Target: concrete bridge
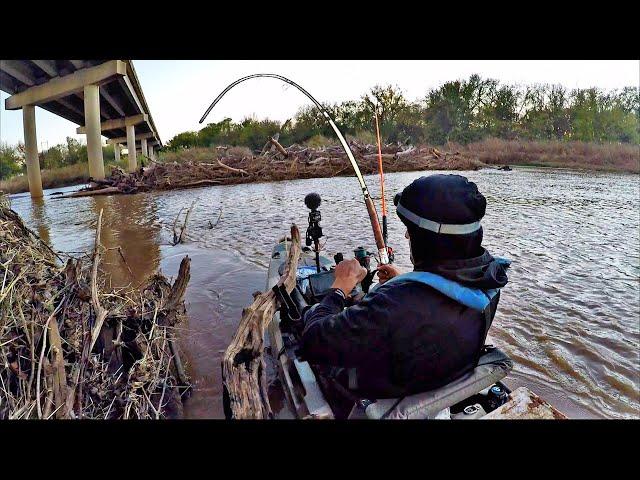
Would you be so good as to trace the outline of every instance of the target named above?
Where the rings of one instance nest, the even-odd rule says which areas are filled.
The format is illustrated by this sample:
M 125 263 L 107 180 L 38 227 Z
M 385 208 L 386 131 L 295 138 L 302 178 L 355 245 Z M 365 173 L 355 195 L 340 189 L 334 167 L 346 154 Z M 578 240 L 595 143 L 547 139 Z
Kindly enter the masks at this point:
M 128 171 L 137 170 L 137 151 L 153 160 L 162 144 L 131 60 L 0 60 L 0 89 L 12 95 L 5 100 L 5 109 L 10 110 L 22 109 L 27 172 L 31 197 L 43 197 L 38 154 L 35 118 L 36 105 L 79 125 L 77 133 L 86 135 L 90 177 L 102 180 L 105 176 L 101 135 L 107 137 L 107 143 L 114 144 L 116 160 L 120 159 L 121 144 L 126 142 L 128 153 Z

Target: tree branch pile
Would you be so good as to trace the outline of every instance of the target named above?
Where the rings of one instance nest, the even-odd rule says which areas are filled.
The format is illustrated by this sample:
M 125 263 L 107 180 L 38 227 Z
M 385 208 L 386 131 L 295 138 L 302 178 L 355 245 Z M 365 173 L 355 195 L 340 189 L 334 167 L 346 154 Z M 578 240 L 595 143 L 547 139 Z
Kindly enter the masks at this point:
M 261 152 L 250 155 L 238 148 L 220 147 L 209 149 L 211 158 L 204 161 L 187 160 L 162 163 L 153 162 L 148 168 L 142 168 L 131 174 L 127 174 L 117 167 L 112 170 L 111 176 L 104 180 L 97 181 L 86 189 L 66 196 L 81 196 L 101 194 L 126 193 L 196 187 L 208 185 L 231 184 L 309 178 L 343 176 L 352 174 L 348 158 L 340 145 L 316 148 L 300 146 L 295 144 L 285 148 L 274 138 L 270 138 Z M 460 152 L 442 152 L 435 148 L 427 146 L 401 147 L 395 144 L 382 146 L 383 165 L 386 172 L 433 170 L 475 170 L 487 166 L 475 158 Z M 363 174 L 373 174 L 378 172 L 378 161 L 377 146 L 351 141 L 350 146 Z
M 98 274 L 100 267 L 100 216 L 93 255 L 69 259 L 62 266 L 50 248 L 25 226 L 19 216 L 6 204 L 0 203 L 0 419 L 39 418 L 89 418 L 93 419 L 176 418 L 182 415 L 181 393 L 188 387 L 174 340 L 174 327 L 184 319 L 183 296 L 189 279 L 190 258 L 184 257 L 177 278 L 172 286 L 163 275 L 155 274 L 139 289 L 129 288 L 105 292 L 103 275 Z

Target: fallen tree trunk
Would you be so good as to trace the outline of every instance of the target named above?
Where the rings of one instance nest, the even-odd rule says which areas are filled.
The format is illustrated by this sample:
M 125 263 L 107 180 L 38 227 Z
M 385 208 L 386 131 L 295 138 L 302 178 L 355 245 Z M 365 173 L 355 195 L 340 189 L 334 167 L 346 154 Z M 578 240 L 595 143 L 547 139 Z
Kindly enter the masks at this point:
M 289 154 L 288 153 L 284 148 L 276 139 L 272 137 L 272 138 L 269 139 L 269 142 L 286 158 L 288 158 Z
M 407 149 L 396 153 L 396 158 L 401 158 L 405 156 L 411 155 L 416 153 L 416 147 L 412 146 Z
M 235 173 L 239 173 L 245 175 L 249 175 L 247 171 L 243 169 L 235 168 L 229 166 L 223 163 L 219 160 L 217 160 L 217 162 L 219 166 L 228 170 Z
M 274 135 L 274 136 L 269 138 L 263 147 L 261 151 L 260 156 L 265 156 L 273 147 L 271 140 L 279 140 L 279 136 L 280 136 L 279 132 Z
M 394 159 L 395 158 L 395 154 L 391 154 L 387 153 L 381 155 L 383 161 L 389 161 Z M 379 157 L 377 153 L 373 153 L 375 154 L 369 154 L 363 155 L 363 158 L 369 160 L 377 160 Z
M 223 357 L 222 364 L 223 383 L 229 398 L 229 408 L 232 419 L 264 419 L 273 417 L 267 393 L 265 377 L 265 365 L 263 355 L 265 332 L 277 308 L 277 300 L 274 292 L 270 290 L 258 295 L 250 306 L 244 310 L 237 330 Z M 292 224 L 291 231 L 291 244 L 283 273 L 277 285 L 284 285 L 289 294 L 293 289 L 296 281 L 296 271 L 301 252 L 299 228 Z
M 105 187 L 100 189 L 85 191 L 80 191 L 58 197 L 56 198 L 65 198 L 78 197 L 100 195 L 109 194 L 124 193 L 117 187 Z
M 223 183 L 223 181 L 221 180 L 209 179 L 203 179 L 205 180 L 201 180 L 188 183 L 184 184 L 179 187 L 184 188 L 202 186 L 217 185 Z

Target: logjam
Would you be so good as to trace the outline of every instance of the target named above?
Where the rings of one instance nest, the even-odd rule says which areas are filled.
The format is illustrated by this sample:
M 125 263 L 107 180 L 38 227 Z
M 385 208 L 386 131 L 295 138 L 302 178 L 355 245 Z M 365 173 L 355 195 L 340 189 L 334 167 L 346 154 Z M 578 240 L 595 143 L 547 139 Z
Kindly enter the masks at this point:
M 92 186 L 75 193 L 57 197 L 64 198 L 80 196 L 121 193 L 134 193 L 152 190 L 163 190 L 223 184 L 232 184 L 310 178 L 332 177 L 353 174 L 348 158 L 340 145 L 315 148 L 294 144 L 284 149 L 275 136 L 269 139 L 260 153 L 248 155 L 247 150 L 228 147 L 217 147 L 205 151 L 210 158 L 194 158 L 189 150 L 180 151 L 174 154 L 181 161 L 167 162 L 151 162 L 150 166 L 129 174 L 116 167 L 112 169 L 111 175 L 106 179 L 92 182 Z M 475 158 L 459 152 L 443 152 L 428 146 L 401 146 L 393 144 L 381 147 L 385 172 L 432 170 L 476 170 L 487 166 Z M 351 141 L 350 145 L 363 174 L 374 174 L 378 172 L 378 159 L 377 146 Z
M 263 355 L 265 332 L 277 308 L 276 294 L 270 290 L 256 296 L 254 302 L 244 310 L 237 330 L 223 357 L 222 363 L 223 381 L 229 401 L 229 407 L 232 419 L 265 419 L 273 416 L 268 398 L 265 375 L 266 371 Z M 277 285 L 284 285 L 289 294 L 293 289 L 296 281 L 296 270 L 301 252 L 300 235 L 297 226 L 291 225 L 291 242 L 283 273 Z
M 91 255 L 59 262 L 55 253 L 27 227 L 6 201 L 0 201 L 0 419 L 59 418 L 121 419 L 134 418 L 180 418 L 182 411 L 181 394 L 188 385 L 174 336 L 174 327 L 184 319 L 185 310 L 183 298 L 190 275 L 190 258 L 186 257 L 182 260 L 177 278 L 172 286 L 161 274 L 152 275 L 141 288 L 106 289 L 107 279 L 99 274 L 102 247 L 100 243 L 101 214 L 98 219 L 94 250 Z

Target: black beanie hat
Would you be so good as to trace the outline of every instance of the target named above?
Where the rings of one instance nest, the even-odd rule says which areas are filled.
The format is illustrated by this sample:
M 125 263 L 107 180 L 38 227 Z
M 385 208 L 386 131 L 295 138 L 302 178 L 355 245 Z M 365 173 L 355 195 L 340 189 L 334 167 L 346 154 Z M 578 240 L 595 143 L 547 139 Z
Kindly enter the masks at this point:
M 464 176 L 452 174 L 436 174 L 418 178 L 405 188 L 394 200 L 398 215 L 409 231 L 414 259 L 417 263 L 428 260 L 469 258 L 481 253 L 482 231 L 480 220 L 486 213 L 486 199 L 479 191 L 476 184 L 470 181 Z
M 420 177 L 407 186 L 394 202 L 399 208 L 398 214 L 407 227 L 414 226 L 418 227 L 412 214 L 439 224 L 449 224 L 453 225 L 472 224 L 479 221 L 485 215 L 486 205 L 486 199 L 479 191 L 476 184 L 469 181 L 465 176 L 450 174 L 437 174 L 429 176 Z

